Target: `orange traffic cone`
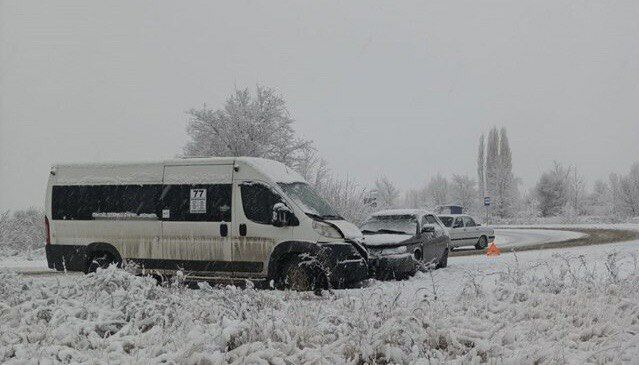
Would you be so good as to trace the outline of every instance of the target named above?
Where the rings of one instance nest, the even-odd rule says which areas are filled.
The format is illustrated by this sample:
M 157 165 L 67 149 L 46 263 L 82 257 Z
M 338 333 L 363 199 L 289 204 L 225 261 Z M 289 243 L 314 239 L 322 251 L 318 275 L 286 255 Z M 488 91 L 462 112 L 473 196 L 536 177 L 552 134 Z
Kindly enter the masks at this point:
M 501 251 L 500 250 L 496 245 L 494 242 L 489 246 L 489 247 L 486 254 L 488 256 L 499 256 Z

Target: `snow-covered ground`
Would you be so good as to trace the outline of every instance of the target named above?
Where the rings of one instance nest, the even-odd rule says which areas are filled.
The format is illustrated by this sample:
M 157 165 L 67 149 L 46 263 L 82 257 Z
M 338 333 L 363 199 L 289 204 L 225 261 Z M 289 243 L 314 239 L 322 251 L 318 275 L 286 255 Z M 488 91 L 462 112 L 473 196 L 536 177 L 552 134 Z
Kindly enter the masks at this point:
M 0 267 L 7 270 L 11 270 L 19 272 L 33 272 L 40 271 L 49 270 L 46 259 L 43 254 L 32 257 L 16 256 L 0 258 Z
M 478 363 L 484 361 L 495 363 L 593 363 L 616 362 L 636 363 L 639 359 L 639 272 L 637 268 L 639 241 L 622 243 L 504 254 L 498 257 L 475 256 L 451 257 L 448 268 L 420 274 L 405 282 L 372 282 L 364 289 L 340 290 L 317 297 L 312 294 L 203 286 L 201 290 L 157 286 L 153 280 L 110 269 L 86 276 L 61 274 L 47 277 L 27 277 L 5 269 L 0 272 L 0 362 L 45 359 L 67 362 L 90 362 L 96 359 L 104 363 L 173 361 L 183 363 L 272 363 L 277 364 L 311 362 L 326 364 L 368 362 L 386 363 L 431 362 Z

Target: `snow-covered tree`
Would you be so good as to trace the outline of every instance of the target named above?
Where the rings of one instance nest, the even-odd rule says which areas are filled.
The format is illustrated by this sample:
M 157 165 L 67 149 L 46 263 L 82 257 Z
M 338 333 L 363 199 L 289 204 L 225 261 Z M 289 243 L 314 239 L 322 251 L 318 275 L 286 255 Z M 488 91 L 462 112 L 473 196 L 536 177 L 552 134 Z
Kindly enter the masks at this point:
M 288 111 L 284 99 L 271 88 L 258 86 L 253 96 L 248 89 L 237 90 L 228 98 L 223 108 L 215 110 L 209 108 L 205 105 L 198 109 L 193 109 L 188 112 L 189 118 L 187 126 L 187 133 L 190 138 L 183 151 L 186 157 L 201 156 L 246 156 L 267 158 L 279 161 L 296 168 L 312 146 L 311 142 L 297 136 L 292 126 L 293 120 Z
M 378 178 L 375 184 L 373 191 L 373 195 L 375 199 L 376 205 L 379 209 L 387 209 L 396 207 L 399 200 L 400 195 L 399 191 L 392 181 L 385 176 L 381 176 L 383 177 Z
M 315 183 L 314 187 L 320 195 L 324 197 L 328 203 L 338 211 L 345 219 L 358 225 L 364 222 L 367 217 L 377 209 L 375 198 L 372 191 L 362 186 L 354 180 L 348 177 L 340 178 L 329 174 L 319 181 Z
M 497 177 L 498 178 L 496 195 L 495 196 L 496 204 L 495 209 L 498 216 L 503 217 L 509 217 L 511 216 L 516 203 L 516 188 L 514 175 L 512 169 L 512 156 L 506 130 L 505 128 L 501 128 L 499 135 L 499 161 Z
M 592 192 L 587 196 L 586 201 L 586 208 L 587 214 L 604 215 L 614 215 L 614 208 L 612 202 L 612 195 L 608 184 L 603 180 L 596 180 L 593 186 Z
M 485 138 L 484 134 L 482 134 L 479 141 L 478 156 L 477 164 L 478 184 L 478 193 L 480 201 L 484 199 L 485 193 L 485 162 L 486 164 L 485 157 Z
M 408 208 L 420 209 L 424 209 L 426 207 L 431 206 L 425 194 L 425 187 L 420 189 L 410 189 L 405 192 L 403 199 L 403 203 L 402 205 Z
M 538 206 L 543 217 L 554 216 L 562 214 L 568 200 L 568 186 L 567 182 L 569 171 L 561 166 L 559 163 L 555 162 L 552 170 L 543 173 L 538 182 L 535 189 L 538 199 Z
M 478 181 L 478 192 L 480 199 L 486 196 L 491 197 L 492 203 L 489 210 L 492 215 L 503 217 L 512 217 L 519 201 L 519 194 L 517 186 L 517 180 L 513 174 L 512 155 L 506 129 L 493 127 L 489 132 L 486 144 L 483 135 L 480 138 L 477 163 Z
M 568 168 L 567 186 L 568 192 L 568 198 L 567 205 L 571 213 L 575 215 L 582 215 L 586 213 L 586 190 L 584 177 L 579 172 L 575 165 L 572 167 Z
M 617 214 L 621 216 L 631 217 L 635 217 L 639 215 L 639 163 L 632 164 L 632 166 L 628 174 L 624 176 L 623 175 L 611 174 L 610 179 L 610 188 L 613 200 L 614 209 Z
M 0 257 L 5 256 L 9 256 L 22 253 L 26 253 L 43 247 L 45 239 L 44 234 L 44 213 L 32 208 L 13 212 L 5 211 L 0 213 Z
M 489 133 L 487 142 L 486 151 L 485 183 L 487 196 L 491 197 L 494 202 L 490 209 L 493 213 L 495 210 L 495 203 L 500 200 L 497 197 L 498 193 L 499 173 L 500 164 L 499 155 L 499 133 L 497 128 L 492 128 Z
M 475 211 L 477 203 L 477 195 L 476 182 L 465 175 L 461 175 L 453 174 L 450 184 L 450 199 L 451 203 L 461 205 L 465 211 L 470 212 Z
M 426 187 L 426 195 L 428 199 L 430 209 L 440 205 L 445 205 L 450 203 L 450 194 L 449 183 L 447 179 L 442 174 L 438 174 L 433 176 L 429 182 Z

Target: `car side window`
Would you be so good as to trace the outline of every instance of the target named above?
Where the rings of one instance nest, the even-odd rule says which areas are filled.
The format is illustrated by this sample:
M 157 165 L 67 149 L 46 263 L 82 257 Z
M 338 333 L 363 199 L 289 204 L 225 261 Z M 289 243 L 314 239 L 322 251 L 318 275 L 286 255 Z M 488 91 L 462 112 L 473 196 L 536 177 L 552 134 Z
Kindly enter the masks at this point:
M 282 198 L 267 186 L 261 183 L 248 182 L 240 184 L 242 204 L 246 218 L 257 223 L 270 225 L 273 221 L 273 206 L 278 203 L 282 202 Z
M 422 220 L 422 227 L 425 225 L 430 225 L 434 226 L 436 231 L 440 231 L 444 229 L 442 227 L 436 218 L 432 215 L 425 215 Z
M 423 218 L 422 223 L 423 221 L 423 225 L 437 225 L 437 221 L 435 219 L 432 215 L 425 215 Z
M 476 225 L 475 221 L 470 217 L 464 217 L 464 222 L 466 227 L 475 227 Z
M 457 217 L 459 218 L 456 218 L 454 224 L 453 223 L 453 228 L 463 228 L 464 226 L 463 221 L 461 217 Z

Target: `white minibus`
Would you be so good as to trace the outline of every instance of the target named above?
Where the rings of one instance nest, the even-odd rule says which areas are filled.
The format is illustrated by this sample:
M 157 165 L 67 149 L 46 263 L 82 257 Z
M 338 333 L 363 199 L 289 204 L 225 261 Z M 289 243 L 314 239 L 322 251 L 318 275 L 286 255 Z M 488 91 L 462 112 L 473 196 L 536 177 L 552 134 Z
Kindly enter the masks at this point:
M 245 157 L 170 159 L 162 162 L 63 164 L 53 166 L 50 172 L 45 202 L 47 239 L 46 252 L 49 267 L 58 270 L 91 272 L 111 264 L 123 265 L 131 263 L 144 273 L 170 276 L 179 270 L 194 280 L 247 279 L 273 287 L 301 290 L 315 290 L 329 286 L 340 287 L 368 278 L 367 251 L 361 243 L 362 234 L 356 226 L 345 220 L 310 187 L 298 173 L 277 161 Z

